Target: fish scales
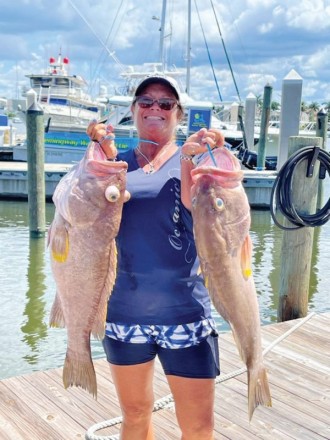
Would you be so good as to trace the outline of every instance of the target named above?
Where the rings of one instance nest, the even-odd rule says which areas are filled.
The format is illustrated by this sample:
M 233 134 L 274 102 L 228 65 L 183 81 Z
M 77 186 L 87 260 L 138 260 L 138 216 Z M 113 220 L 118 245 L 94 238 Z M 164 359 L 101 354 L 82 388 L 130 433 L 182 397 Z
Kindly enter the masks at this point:
M 246 363 L 248 374 L 248 411 L 250 421 L 256 407 L 260 405 L 271 406 L 271 399 L 266 370 L 263 363 L 261 340 L 259 308 L 251 267 L 252 249 L 252 244 L 249 232 L 251 219 L 249 202 L 241 182 L 243 178 L 243 172 L 237 159 L 227 148 L 222 147 L 214 150 L 213 155 L 217 164 L 216 168 L 207 155 L 191 173 L 193 182 L 191 194 L 192 198 L 192 212 L 194 227 L 194 235 L 202 272 L 214 306 L 220 315 L 230 324 L 236 344 L 242 359 Z
M 63 381 L 65 388 L 75 385 L 87 390 L 96 397 L 97 387 L 95 372 L 92 360 L 90 341 L 91 334 L 100 340 L 104 336 L 107 302 L 115 281 L 117 260 L 115 240 L 120 224 L 123 204 L 130 197 L 125 189 L 126 181 L 127 163 L 120 161 L 112 162 L 107 160 L 98 143 L 91 142 L 86 151 L 84 158 L 77 164 L 61 179 L 54 193 L 55 214 L 48 233 L 48 243 L 50 250 L 52 272 L 56 283 L 56 294 L 50 315 L 50 325 L 56 327 L 65 327 L 67 331 L 67 350 L 63 370 Z

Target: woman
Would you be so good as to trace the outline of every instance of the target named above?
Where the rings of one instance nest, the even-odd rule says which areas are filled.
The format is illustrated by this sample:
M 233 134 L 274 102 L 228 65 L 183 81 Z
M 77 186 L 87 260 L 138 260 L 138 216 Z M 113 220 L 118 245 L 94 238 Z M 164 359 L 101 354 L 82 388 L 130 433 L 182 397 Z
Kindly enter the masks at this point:
M 152 385 L 155 355 L 159 357 L 174 398 L 177 417 L 183 440 L 213 440 L 213 425 L 214 379 L 219 373 L 219 365 L 216 326 L 211 316 L 209 296 L 198 270 L 199 265 L 194 244 L 190 197 L 192 160 L 194 155 L 207 151 L 206 142 L 212 147 L 223 145 L 224 140 L 219 131 L 203 129 L 189 137 L 180 150 L 175 142 L 175 129 L 183 114 L 178 89 L 175 81 L 170 77 L 152 76 L 142 81 L 137 88 L 131 108 L 140 141 L 135 149 L 118 155 L 118 159 L 128 161 L 127 189 L 132 198 L 124 205 L 121 226 L 117 239 L 118 253 L 118 266 L 116 283 L 109 300 L 105 337 L 103 343 L 123 414 L 121 440 L 154 440 L 151 418 L 154 402 Z M 117 152 L 108 126 L 94 122 L 89 125 L 87 132 L 90 137 L 101 144 L 109 159 L 115 159 Z

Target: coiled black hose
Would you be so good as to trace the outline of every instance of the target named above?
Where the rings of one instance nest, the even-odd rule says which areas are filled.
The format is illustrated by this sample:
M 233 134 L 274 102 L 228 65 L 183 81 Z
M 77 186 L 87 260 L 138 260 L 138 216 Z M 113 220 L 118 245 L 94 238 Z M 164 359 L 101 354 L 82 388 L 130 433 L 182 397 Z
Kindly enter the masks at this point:
M 295 169 L 298 164 L 304 160 L 308 160 L 307 173 L 306 178 L 313 176 L 316 160 L 320 161 L 319 176 L 320 179 L 325 179 L 327 171 L 330 176 L 330 156 L 328 152 L 318 147 L 308 146 L 301 149 L 291 156 L 279 171 L 272 188 L 270 207 L 271 215 L 275 224 L 282 229 L 287 230 L 298 229 L 304 227 L 312 227 L 321 226 L 329 220 L 330 214 L 330 198 L 323 207 L 313 214 L 308 214 L 298 213 L 294 205 L 294 201 L 292 198 L 292 181 Z M 280 223 L 276 217 L 276 210 L 279 210 L 289 221 L 293 226 L 286 226 Z

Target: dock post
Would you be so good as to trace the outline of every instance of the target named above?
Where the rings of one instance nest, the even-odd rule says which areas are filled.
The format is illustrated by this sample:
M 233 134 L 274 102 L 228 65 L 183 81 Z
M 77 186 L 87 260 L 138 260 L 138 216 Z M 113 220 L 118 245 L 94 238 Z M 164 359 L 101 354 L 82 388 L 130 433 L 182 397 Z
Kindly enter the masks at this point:
M 268 83 L 264 88 L 263 104 L 261 120 L 260 133 L 258 145 L 257 168 L 261 169 L 265 169 L 266 145 L 266 138 L 268 133 L 268 129 L 270 117 L 270 112 L 272 92 L 272 88 Z
M 40 106 L 34 101 L 27 111 L 27 154 L 28 176 L 28 195 L 29 217 L 29 223 L 30 237 L 36 238 L 45 236 L 46 229 L 45 210 L 45 185 L 44 162 L 44 114 Z
M 249 149 L 253 149 L 254 145 L 254 128 L 255 124 L 256 104 L 256 97 L 253 93 L 249 93 L 247 97 L 246 96 L 245 107 L 245 115 L 244 120 L 246 139 L 247 145 L 245 146 Z
M 304 317 L 307 315 L 308 309 L 309 290 L 314 231 L 314 227 L 303 227 L 301 228 L 283 232 L 281 252 L 281 263 L 278 314 L 278 322 Z M 310 214 L 315 213 L 318 193 L 319 161 L 316 161 L 312 177 L 306 177 L 307 167 L 307 159 L 297 165 L 295 169 L 292 184 L 292 198 L 296 211 L 301 214 Z M 288 148 L 290 156 L 303 147 L 310 146 L 321 146 L 321 138 L 317 137 L 309 137 L 295 136 L 289 138 Z M 291 223 L 286 219 L 284 219 L 284 224 L 289 227 Z
M 323 109 L 321 109 L 317 114 L 316 136 L 322 138 L 322 148 L 326 150 L 327 136 L 328 120 L 328 116 L 327 112 Z
M 328 115 L 323 108 L 317 114 L 316 136 L 322 138 L 322 147 L 325 151 L 327 147 L 327 137 L 328 119 Z M 322 208 L 323 204 L 323 196 L 324 194 L 323 181 L 321 178 L 319 181 L 318 192 L 317 209 L 319 210 Z
M 235 102 L 233 102 L 230 107 L 230 119 L 229 117 L 230 122 L 232 125 L 236 125 L 236 129 L 240 130 L 239 129 L 238 113 L 239 109 L 239 103 Z
M 281 108 L 280 119 L 280 128 L 278 152 L 277 169 L 280 169 L 288 159 L 288 144 L 290 136 L 299 136 L 302 90 L 302 84 L 303 82 L 301 76 L 296 71 L 292 69 L 287 76 L 283 79 L 282 86 Z

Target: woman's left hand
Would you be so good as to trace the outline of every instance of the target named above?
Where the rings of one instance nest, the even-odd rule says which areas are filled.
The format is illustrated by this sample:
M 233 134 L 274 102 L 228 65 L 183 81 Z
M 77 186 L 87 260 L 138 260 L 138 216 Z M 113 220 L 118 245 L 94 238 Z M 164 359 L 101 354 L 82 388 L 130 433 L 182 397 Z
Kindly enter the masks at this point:
M 209 128 L 211 129 L 202 128 L 202 129 L 188 137 L 181 150 L 184 155 L 192 156 L 204 153 L 208 150 L 206 143 L 210 146 L 211 150 L 216 147 L 220 147 L 224 145 L 225 139 L 223 135 L 220 130 Z
M 106 154 L 107 158 L 112 160 L 116 158 L 117 154 L 117 150 L 114 141 L 115 137 L 113 133 L 114 127 L 110 124 L 98 123 L 95 119 L 89 123 L 86 132 L 92 141 L 99 143 L 105 154 Z

